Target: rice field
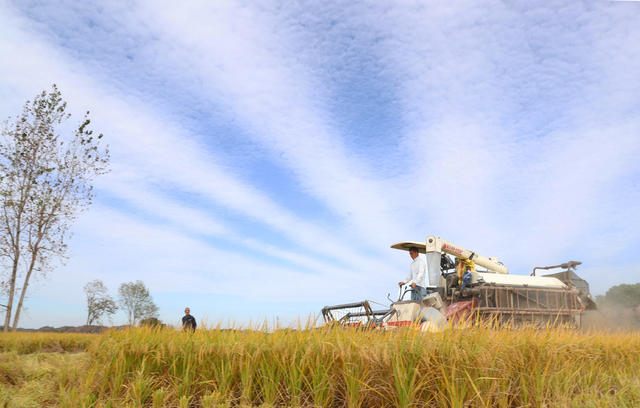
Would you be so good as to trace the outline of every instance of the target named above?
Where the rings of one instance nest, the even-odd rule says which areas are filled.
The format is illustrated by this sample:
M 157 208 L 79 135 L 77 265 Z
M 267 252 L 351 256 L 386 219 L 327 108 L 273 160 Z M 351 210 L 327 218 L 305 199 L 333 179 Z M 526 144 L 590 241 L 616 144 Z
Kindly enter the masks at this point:
M 0 406 L 14 407 L 43 406 L 78 407 L 489 407 L 640 407 L 640 332 L 589 333 L 560 329 L 538 330 L 532 328 L 510 329 L 475 328 L 426 334 L 409 328 L 397 331 L 364 331 L 339 329 L 273 330 L 199 330 L 193 334 L 167 329 L 141 328 L 95 335 L 10 333 L 0 335 Z

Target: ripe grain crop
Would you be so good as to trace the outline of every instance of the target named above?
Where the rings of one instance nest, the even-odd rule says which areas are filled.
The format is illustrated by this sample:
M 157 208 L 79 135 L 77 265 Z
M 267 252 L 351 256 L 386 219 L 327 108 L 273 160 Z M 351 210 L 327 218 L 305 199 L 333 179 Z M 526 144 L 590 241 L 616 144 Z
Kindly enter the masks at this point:
M 188 333 L 167 329 L 140 328 L 96 335 L 86 345 L 87 351 L 74 361 L 75 370 L 66 370 L 49 382 L 48 394 L 37 396 L 48 406 L 77 407 L 471 407 L 640 407 L 640 332 L 588 333 L 562 329 L 537 330 L 532 328 L 504 329 L 476 328 L 449 330 L 439 333 L 423 333 L 410 328 L 396 331 L 367 331 L 338 329 L 262 330 L 200 330 Z M 17 395 L 9 392 L 14 385 L 3 383 L 4 395 Z M 17 355 L 15 350 L 3 354 Z
M 473 328 L 429 334 L 410 329 L 398 331 L 366 331 L 335 329 L 291 330 L 200 330 L 193 334 L 169 330 L 139 329 L 105 334 L 89 350 L 88 366 L 82 377 L 61 391 L 61 405 L 180 407 L 195 406 L 392 407 L 485 407 L 640 406 L 640 336 L 637 332 L 613 333 L 585 333 L 561 329 L 538 330 L 532 328 L 506 329 Z
M 59 333 L 29 332 L 17 332 L 13 333 L 0 333 L 0 353 L 9 352 L 14 352 L 18 354 L 29 354 L 39 352 L 75 352 L 86 351 L 90 344 L 97 340 L 97 335 L 93 334 Z

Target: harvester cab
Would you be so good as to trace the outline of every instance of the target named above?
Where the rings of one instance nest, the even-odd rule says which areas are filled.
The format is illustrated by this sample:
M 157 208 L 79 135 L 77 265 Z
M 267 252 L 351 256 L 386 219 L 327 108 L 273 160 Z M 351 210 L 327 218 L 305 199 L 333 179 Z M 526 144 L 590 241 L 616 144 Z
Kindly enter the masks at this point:
M 408 251 L 413 247 L 426 257 L 428 281 L 427 294 L 421 301 L 406 300 L 411 288 L 400 288 L 398 299 L 394 301 L 388 296 L 391 303 L 388 308 L 373 310 L 370 301 L 323 307 L 322 312 L 325 323 L 353 327 L 373 327 L 390 329 L 405 326 L 416 326 L 426 331 L 440 330 L 449 322 L 455 322 L 471 315 L 496 322 L 547 324 L 564 324 L 579 327 L 582 311 L 596 307 L 591 297 L 588 284 L 575 273 L 575 268 L 581 263 L 574 261 L 548 267 L 536 267 L 530 276 L 509 274 L 506 266 L 493 257 L 487 258 L 435 236 L 428 236 L 425 242 L 405 241 L 394 244 L 390 248 Z M 546 276 L 535 276 L 536 269 L 564 268 L 564 271 Z

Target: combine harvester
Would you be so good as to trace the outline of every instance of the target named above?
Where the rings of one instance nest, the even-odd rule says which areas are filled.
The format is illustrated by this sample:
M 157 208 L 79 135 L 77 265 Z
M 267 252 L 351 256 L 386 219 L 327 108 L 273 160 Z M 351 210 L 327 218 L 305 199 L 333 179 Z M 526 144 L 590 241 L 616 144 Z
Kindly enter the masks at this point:
M 429 331 L 440 330 L 448 324 L 472 317 L 491 322 L 515 324 L 530 323 L 542 325 L 566 325 L 579 328 L 584 310 L 595 310 L 596 306 L 589 292 L 589 285 L 575 273 L 575 269 L 581 262 L 572 261 L 559 265 L 534 268 L 530 276 L 508 274 L 507 267 L 495 258 L 487 258 L 434 236 L 429 236 L 424 243 L 407 241 L 394 244 L 391 248 L 408 251 L 413 247 L 426 256 L 426 262 L 429 286 L 427 295 L 421 302 L 403 299 L 413 290 L 409 287 L 401 288 L 396 302 L 387 295 L 392 304 L 388 309 L 374 310 L 369 301 L 365 301 L 324 307 L 322 313 L 325 324 L 336 324 L 348 327 L 379 328 L 389 329 L 401 326 L 419 325 L 422 330 Z M 548 270 L 562 267 L 563 271 L 543 276 L 536 276 L 536 269 Z

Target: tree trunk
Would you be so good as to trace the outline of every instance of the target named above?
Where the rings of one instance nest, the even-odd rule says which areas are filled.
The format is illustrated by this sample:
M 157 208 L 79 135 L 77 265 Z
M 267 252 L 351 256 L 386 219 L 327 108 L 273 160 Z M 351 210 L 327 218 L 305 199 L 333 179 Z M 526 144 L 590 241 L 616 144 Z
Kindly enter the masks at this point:
M 25 207 L 26 198 L 30 192 L 30 188 L 24 187 L 25 183 L 22 183 L 20 190 L 20 204 L 16 210 L 16 218 L 15 235 L 11 234 L 11 225 L 7 217 L 6 208 L 4 214 L 7 228 L 6 233 L 10 233 L 12 239 L 11 242 L 13 254 L 13 264 L 10 285 L 9 297 L 6 309 L 4 332 L 8 332 L 11 318 L 15 288 L 21 252 L 20 243 L 22 228 L 22 218 Z
M 22 286 L 21 294 L 14 318 L 13 324 L 12 331 L 16 330 L 23 302 L 27 289 L 29 282 L 29 280 L 33 270 L 37 256 L 37 248 L 35 248 L 31 258 L 32 258 L 25 278 L 23 288 Z
M 13 262 L 12 273 L 10 282 L 9 297 L 6 307 L 6 311 L 4 327 L 4 332 L 8 332 L 11 318 L 12 311 L 13 301 L 15 290 L 15 286 L 19 261 L 19 251 L 16 251 L 16 255 Z

